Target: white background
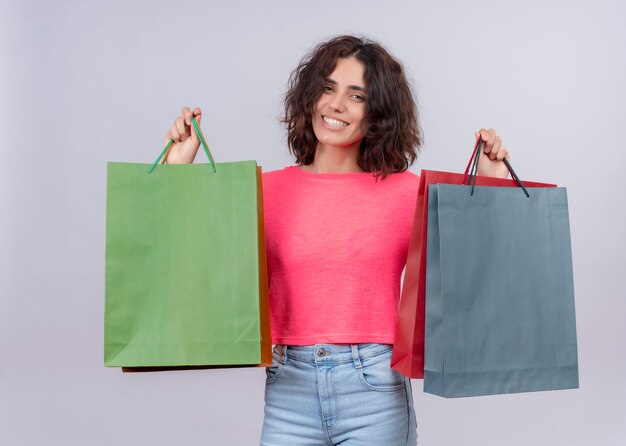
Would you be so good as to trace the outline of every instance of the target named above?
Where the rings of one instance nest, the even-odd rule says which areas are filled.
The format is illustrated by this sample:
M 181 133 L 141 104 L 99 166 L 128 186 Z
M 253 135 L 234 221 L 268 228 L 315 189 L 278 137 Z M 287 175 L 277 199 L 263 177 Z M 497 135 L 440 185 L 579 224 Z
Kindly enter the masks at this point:
M 161 151 L 165 133 L 184 104 L 204 110 L 203 128 L 217 162 L 257 159 L 266 172 L 292 164 L 279 118 L 288 74 L 315 43 L 340 33 L 364 34 L 378 40 L 404 62 L 417 94 L 425 140 L 422 156 L 412 169 L 463 170 L 472 149 L 475 129 L 493 127 L 502 135 L 515 169 L 523 179 L 554 182 L 568 188 L 573 248 L 581 389 L 447 400 L 422 393 L 422 381 L 413 381 L 420 445 L 622 445 L 626 434 L 625 286 L 624 279 L 626 72 L 626 4 L 622 1 L 444 1 L 223 1 L 0 1 L 0 432 L 1 445 L 257 445 L 263 418 L 263 368 L 129 374 L 103 366 L 105 206 L 107 161 L 152 162 Z M 497 274 L 502 265 L 485 265 Z M 201 150 L 196 161 L 206 162 Z

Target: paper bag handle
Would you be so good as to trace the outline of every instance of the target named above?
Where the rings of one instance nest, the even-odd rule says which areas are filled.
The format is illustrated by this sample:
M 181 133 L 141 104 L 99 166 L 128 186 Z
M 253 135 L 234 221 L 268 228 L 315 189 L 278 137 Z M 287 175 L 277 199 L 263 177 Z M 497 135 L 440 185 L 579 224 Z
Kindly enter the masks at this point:
M 209 149 L 202 132 L 194 116 L 192 116 L 191 121 L 193 125 L 205 152 L 209 160 L 211 166 L 214 173 L 216 172 L 215 164 L 212 156 Z M 154 163 L 148 171 L 150 174 L 156 166 L 163 157 L 168 153 L 171 145 L 175 142 L 171 138 L 165 147 Z
M 467 166 L 465 170 L 464 174 L 466 177 L 465 181 L 467 181 L 467 177 L 471 165 L 476 156 L 478 147 L 481 146 L 483 142 L 481 136 L 479 135 L 477 139 L 471 156 Z M 513 179 L 515 177 L 512 169 L 505 157 L 504 161 Z
M 479 134 L 479 136 L 477 139 L 473 154 L 468 165 L 465 172 L 466 177 L 471 163 L 471 170 L 470 170 L 466 185 L 472 185 L 471 189 L 470 196 L 473 196 L 474 190 L 477 174 L 478 163 L 480 155 L 482 151 L 482 139 Z M 518 184 L 522 189 L 527 197 L 530 198 L 528 192 L 508 161 L 505 157 L 503 160 L 512 177 Z

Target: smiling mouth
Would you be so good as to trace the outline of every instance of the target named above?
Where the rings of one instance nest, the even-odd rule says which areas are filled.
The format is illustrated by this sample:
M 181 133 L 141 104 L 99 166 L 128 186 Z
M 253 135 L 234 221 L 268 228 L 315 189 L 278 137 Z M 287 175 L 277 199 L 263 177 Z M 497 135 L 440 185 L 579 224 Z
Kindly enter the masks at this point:
M 340 128 L 341 127 L 347 127 L 349 124 L 346 122 L 339 120 L 327 117 L 328 116 L 322 116 L 322 119 L 328 124 L 332 126 Z

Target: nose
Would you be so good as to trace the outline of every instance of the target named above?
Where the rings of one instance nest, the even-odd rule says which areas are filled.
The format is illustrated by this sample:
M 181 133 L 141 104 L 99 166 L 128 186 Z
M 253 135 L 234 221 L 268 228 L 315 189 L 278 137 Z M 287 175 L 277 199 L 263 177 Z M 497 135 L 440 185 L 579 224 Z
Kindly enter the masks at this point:
M 340 96 L 342 95 L 334 95 L 331 100 L 328 104 L 328 107 L 331 111 L 342 112 L 345 110 L 345 106 L 344 99 Z

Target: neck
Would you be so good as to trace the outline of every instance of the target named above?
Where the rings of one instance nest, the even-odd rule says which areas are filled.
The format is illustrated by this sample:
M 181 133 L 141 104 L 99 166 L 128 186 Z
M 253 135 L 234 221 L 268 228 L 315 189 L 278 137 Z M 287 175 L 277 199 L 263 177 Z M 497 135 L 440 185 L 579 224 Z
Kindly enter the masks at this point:
M 314 160 L 311 164 L 301 167 L 305 170 L 315 173 L 338 173 L 365 172 L 357 165 L 358 154 L 360 142 L 348 147 L 343 147 L 331 146 L 319 143 L 316 150 Z

